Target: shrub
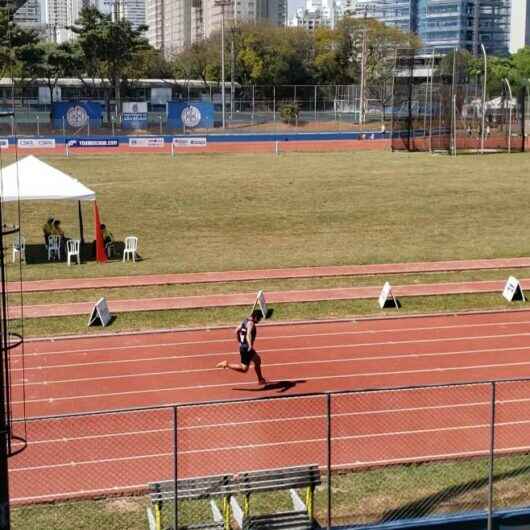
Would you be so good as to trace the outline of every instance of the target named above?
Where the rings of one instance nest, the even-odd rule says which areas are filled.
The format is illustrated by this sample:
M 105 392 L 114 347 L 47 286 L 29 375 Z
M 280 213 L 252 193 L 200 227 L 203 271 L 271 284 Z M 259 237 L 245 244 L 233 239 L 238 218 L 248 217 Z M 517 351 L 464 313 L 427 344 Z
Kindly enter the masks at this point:
M 281 106 L 279 111 L 281 119 L 283 122 L 288 124 L 297 122 L 299 114 L 298 105 L 294 103 L 286 103 Z

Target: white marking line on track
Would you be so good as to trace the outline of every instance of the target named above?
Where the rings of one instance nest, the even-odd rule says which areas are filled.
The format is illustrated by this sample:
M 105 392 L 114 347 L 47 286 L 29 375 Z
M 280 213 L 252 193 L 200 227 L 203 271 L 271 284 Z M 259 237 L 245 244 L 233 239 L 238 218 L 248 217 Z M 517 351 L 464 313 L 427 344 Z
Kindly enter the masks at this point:
M 490 452 L 489 448 L 484 450 L 472 451 L 464 451 L 456 453 L 432 454 L 419 456 L 415 457 L 387 459 L 368 461 L 358 461 L 347 463 L 343 463 L 333 466 L 333 469 L 360 468 L 393 464 L 403 464 L 415 462 L 426 462 L 438 460 L 443 460 L 466 457 L 469 456 L 489 456 Z M 496 454 L 507 454 L 526 451 L 530 450 L 530 446 L 515 446 L 499 449 L 495 449 Z
M 516 334 L 492 335 L 458 338 L 424 339 L 394 342 L 353 343 L 319 346 L 310 346 L 268 349 L 259 348 L 259 352 L 263 354 L 271 353 L 319 350 L 334 350 L 344 348 L 357 348 L 390 345 L 394 346 L 402 344 L 418 344 L 438 342 L 448 342 L 455 341 L 460 342 L 468 340 L 485 340 L 494 338 L 525 337 L 530 336 L 530 332 Z M 146 362 L 150 363 L 157 361 L 191 359 L 197 359 L 209 357 L 214 358 L 239 355 L 233 351 L 228 352 L 217 352 L 196 355 L 149 357 L 137 359 L 133 358 L 127 359 L 98 361 L 94 362 L 51 365 L 47 364 L 33 367 L 13 368 L 9 371 L 13 373 L 17 372 L 40 371 L 59 368 L 71 368 L 93 366 L 105 366 L 117 364 L 129 364 L 133 362 Z M 416 353 L 379 356 L 362 358 L 358 360 L 374 360 L 398 358 L 410 356 L 414 357 L 458 354 L 460 352 L 439 352 L 441 353 L 420 354 Z M 475 350 L 461 350 L 462 354 L 469 351 L 485 352 L 492 351 L 509 351 L 519 349 L 526 349 L 530 346 L 521 346 L 517 347 L 498 348 Z M 341 362 L 340 358 L 313 362 Z M 209 369 L 195 369 L 184 373 L 206 371 Z M 290 364 L 300 364 L 300 362 L 294 362 Z M 264 365 L 265 366 L 275 366 L 274 364 Z M 281 363 L 285 366 L 290 363 Z M 363 355 L 362 351 L 357 355 Z
M 489 406 L 491 402 L 485 401 L 483 402 L 474 402 L 457 404 L 415 407 L 395 409 L 373 410 L 356 412 L 334 413 L 333 418 L 340 418 L 364 416 L 370 416 L 386 414 L 401 414 L 410 412 L 427 411 L 476 407 Z M 302 416 L 231 422 L 227 422 L 211 424 L 203 424 L 177 428 L 177 432 L 183 432 L 205 429 L 209 429 L 246 426 L 253 425 L 283 423 L 302 421 L 319 420 L 325 419 L 326 415 L 322 414 L 320 415 L 308 415 Z M 27 446 L 57 443 L 65 443 L 74 441 L 91 440 L 119 437 L 134 436 L 157 433 L 172 432 L 172 428 L 164 428 L 162 429 L 153 429 L 134 431 L 126 431 L 115 433 L 107 433 L 103 434 L 68 437 L 53 438 L 40 440 L 28 440 Z M 14 442 L 13 447 L 21 447 L 27 445 L 20 442 Z M 519 403 L 530 401 L 530 399 L 513 400 Z
M 490 429 L 489 423 L 439 428 L 437 427 L 429 429 L 418 429 L 406 431 L 398 431 L 392 432 L 359 434 L 343 436 L 333 436 L 330 441 L 335 442 L 371 439 L 389 437 L 402 437 L 435 433 L 459 432 L 471 430 Z M 326 443 L 327 438 L 323 438 L 288 440 L 255 444 L 235 445 L 178 451 L 180 456 L 212 453 L 218 453 L 222 451 L 240 451 L 271 448 L 276 447 L 322 443 Z M 57 464 L 21 467 L 10 467 L 10 472 L 25 472 L 45 469 L 70 468 L 81 466 L 121 462 L 133 460 L 142 460 L 154 458 L 165 458 L 173 456 L 173 452 L 168 452 L 104 459 L 81 461 L 71 461 Z M 498 423 L 498 427 L 504 427 L 516 425 L 530 425 L 530 420 Z
M 418 457 L 410 458 L 388 459 L 376 460 L 370 461 L 335 464 L 332 469 L 369 467 L 381 465 L 400 463 L 407 463 L 434 460 L 441 460 L 455 458 L 460 458 L 466 456 L 485 456 L 489 454 L 489 450 L 481 451 L 469 451 L 457 453 L 448 453 L 433 455 L 425 455 Z M 10 500 L 14 503 L 32 502 L 59 499 L 65 499 L 75 497 L 133 490 L 145 489 L 145 483 L 140 484 L 123 486 L 117 486 L 110 488 L 102 488 L 95 490 L 82 490 L 53 493 L 37 496 L 12 496 Z M 515 446 L 501 449 L 496 449 L 496 454 L 506 454 L 530 450 L 530 446 Z
M 425 373 L 435 373 L 439 375 L 445 372 L 453 372 L 471 370 L 501 368 L 526 366 L 530 366 L 530 360 L 525 362 L 505 363 L 501 363 L 441 368 L 433 368 L 413 370 L 390 371 L 359 373 L 341 374 L 322 376 L 306 376 L 299 374 L 296 376 L 307 381 L 315 381 L 345 379 L 358 379 L 379 376 L 390 376 L 407 375 Z M 254 386 L 253 382 L 233 381 L 233 382 L 209 385 L 198 385 L 178 387 L 159 387 L 155 389 L 144 389 L 119 392 L 113 392 L 72 396 L 52 397 L 12 401 L 13 405 L 48 402 L 49 403 L 54 402 L 93 399 L 105 397 L 127 396 L 153 393 L 182 391 L 232 387 L 235 385 L 242 386 Z
M 104 488 L 93 490 L 84 490 L 72 491 L 36 496 L 27 496 L 23 497 L 19 496 L 10 496 L 10 503 L 22 503 L 60 499 L 70 499 L 77 497 L 81 497 L 92 496 L 96 494 L 113 493 L 133 490 L 145 490 L 147 484 L 140 484 L 136 485 L 115 486 L 111 488 Z
M 263 363 L 264 368 L 292 366 L 309 366 L 323 364 L 327 365 L 337 363 L 382 361 L 383 360 L 414 359 L 414 360 L 433 357 L 444 357 L 485 353 L 499 352 L 520 351 L 524 352 L 530 350 L 530 345 L 524 346 L 504 348 L 494 348 L 471 350 L 463 350 L 452 352 L 416 353 L 407 353 L 395 355 L 390 355 L 366 357 L 353 357 L 305 361 L 301 361 L 274 363 Z M 117 379 L 118 380 L 145 377 L 163 376 L 172 375 L 182 375 L 198 373 L 219 372 L 219 368 L 214 367 L 210 368 L 205 368 L 181 370 L 167 370 L 155 372 L 140 372 L 129 374 L 108 375 L 104 376 L 70 379 L 51 380 L 16 383 L 12 383 L 12 387 L 44 386 L 52 384 L 67 384 L 83 382 L 92 382 Z M 321 349 L 321 347 L 313 348 L 308 346 L 307 350 L 316 349 Z M 98 363 L 90 363 L 87 365 L 78 365 L 83 366 L 93 365 Z M 267 353 L 267 350 L 261 350 L 260 353 Z M 347 349 L 351 345 L 342 345 Z M 328 349 L 337 347 L 325 347 Z M 228 354 L 222 354 L 225 358 Z M 49 367 L 39 369 L 44 370 Z
M 9 467 L 9 472 L 21 472 L 47 469 L 66 468 L 74 468 L 78 466 L 93 465 L 117 462 L 122 462 L 134 460 L 144 460 L 154 458 L 172 457 L 174 452 L 168 452 L 166 453 L 157 453 L 114 458 L 82 461 L 72 461 L 63 463 L 47 465 L 20 467 L 21 468 L 13 467 Z
M 421 327 L 399 328 L 392 328 L 377 330 L 366 330 L 316 333 L 310 334 L 293 334 L 272 336 L 260 335 L 260 343 L 269 340 L 309 338 L 323 336 L 335 336 L 388 333 L 420 331 L 424 330 L 426 331 L 450 329 L 503 326 L 509 325 L 530 324 L 530 320 L 526 319 L 519 321 L 505 321 L 490 323 L 456 324 L 452 325 Z M 234 339 L 231 337 L 225 339 L 173 342 L 151 343 L 136 344 L 124 346 L 115 346 L 61 350 L 42 352 L 25 353 L 25 357 L 31 357 L 45 355 L 59 355 L 77 353 L 87 353 L 91 352 L 151 348 L 182 346 L 218 343 L 234 343 Z M 104 340 L 95 337 L 93 340 Z M 18 357 L 14 354 L 13 358 Z

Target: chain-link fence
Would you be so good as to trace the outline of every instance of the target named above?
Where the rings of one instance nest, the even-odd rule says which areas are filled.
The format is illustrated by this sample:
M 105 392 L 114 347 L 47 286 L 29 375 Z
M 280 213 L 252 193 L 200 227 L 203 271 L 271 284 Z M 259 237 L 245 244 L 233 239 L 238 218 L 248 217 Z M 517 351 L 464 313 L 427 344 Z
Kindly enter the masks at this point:
M 487 89 L 484 84 L 484 79 L 469 80 L 468 66 L 464 64 L 457 54 L 440 59 L 433 53 L 431 61 L 423 55 L 419 64 L 417 52 L 411 49 L 400 49 L 396 54 L 392 103 L 392 149 L 411 151 L 441 151 L 454 154 L 497 151 L 520 152 L 525 150 L 526 126 L 528 119 L 528 91 L 526 86 L 513 92 L 508 79 L 503 79 L 500 85 Z
M 149 528 L 153 529 L 188 528 L 217 521 L 217 528 L 267 528 L 271 521 L 313 521 L 323 528 L 353 525 L 357 528 L 405 520 L 420 526 L 435 519 L 494 521 L 511 510 L 530 521 L 530 379 L 397 389 L 317 394 L 182 405 L 152 409 L 109 412 L 27 420 L 25 432 L 13 446 L 20 451 L 10 459 L 10 483 L 13 528 Z
M 226 87 L 224 111 L 225 115 L 225 132 L 343 131 L 362 130 L 379 131 L 384 125 L 388 130 L 390 125 L 391 85 L 365 86 L 363 97 L 359 85 L 290 85 L 268 86 L 234 84 Z M 109 110 L 105 108 L 102 118 L 102 126 L 97 128 L 88 124 L 80 128 L 70 128 L 65 119 L 60 126 L 54 126 L 51 117 L 51 106 L 34 100 L 20 99 L 15 100 L 15 116 L 0 116 L 0 136 L 40 136 L 53 135 L 74 136 L 138 134 L 161 134 L 221 132 L 223 112 L 221 86 L 211 85 L 204 89 L 179 87 L 174 88 L 173 99 L 192 102 L 211 102 L 214 107 L 214 125 L 212 129 L 196 129 L 176 130 L 169 127 L 164 104 L 150 102 L 147 92 L 142 99 L 125 97 L 123 101 L 148 101 L 148 124 L 146 129 L 136 131 L 122 128 L 118 105 L 112 100 Z M 0 111 L 13 111 L 13 101 L 0 99 Z

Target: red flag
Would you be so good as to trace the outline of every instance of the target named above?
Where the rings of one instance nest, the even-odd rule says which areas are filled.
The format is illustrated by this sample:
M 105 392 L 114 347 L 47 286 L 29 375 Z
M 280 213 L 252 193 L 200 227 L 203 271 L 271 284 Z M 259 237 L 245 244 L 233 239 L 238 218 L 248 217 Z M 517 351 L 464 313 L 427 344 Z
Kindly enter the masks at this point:
M 107 256 L 105 250 L 105 248 L 102 231 L 100 227 L 101 224 L 100 219 L 97 203 L 98 202 L 94 201 L 94 216 L 95 230 L 96 252 L 96 261 L 99 263 L 103 263 L 107 262 Z

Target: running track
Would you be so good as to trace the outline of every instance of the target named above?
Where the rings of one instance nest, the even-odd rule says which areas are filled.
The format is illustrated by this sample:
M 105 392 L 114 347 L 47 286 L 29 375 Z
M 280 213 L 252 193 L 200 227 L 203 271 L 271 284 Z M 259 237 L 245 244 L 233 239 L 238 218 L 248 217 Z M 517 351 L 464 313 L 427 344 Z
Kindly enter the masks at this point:
M 252 377 L 215 369 L 214 364 L 225 357 L 235 361 L 233 329 L 220 329 L 31 341 L 26 344 L 25 368 L 27 415 L 33 417 L 210 400 L 273 396 L 325 391 L 530 377 L 530 310 L 494 313 L 276 325 L 261 325 L 256 345 L 263 357 L 265 374 L 272 381 L 290 382 L 261 392 Z M 28 448 L 11 459 L 11 492 L 15 503 L 142 490 L 148 481 L 172 478 L 173 408 L 160 409 L 30 421 L 27 425 Z M 354 468 L 384 464 L 487 454 L 489 445 L 490 385 L 465 386 L 342 395 L 332 398 L 332 466 Z M 187 476 L 312 463 L 326 465 L 325 399 L 320 396 L 303 396 L 286 399 L 178 408 L 179 475 Z M 517 382 L 498 384 L 496 446 L 500 452 L 519 451 L 530 448 L 530 383 Z M 22 363 L 19 355 L 12 358 L 14 415 L 22 415 Z

